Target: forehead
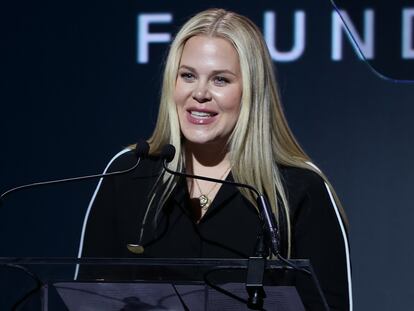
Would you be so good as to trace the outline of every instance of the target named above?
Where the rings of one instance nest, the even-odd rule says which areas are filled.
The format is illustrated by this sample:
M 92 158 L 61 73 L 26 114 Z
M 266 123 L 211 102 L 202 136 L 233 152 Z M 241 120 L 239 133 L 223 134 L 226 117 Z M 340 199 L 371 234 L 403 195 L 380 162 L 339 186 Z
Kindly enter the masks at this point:
M 207 66 L 219 66 L 226 67 L 222 69 L 238 69 L 239 65 L 239 60 L 238 53 L 230 42 L 224 38 L 204 36 L 194 36 L 187 40 L 184 46 L 180 61 L 180 65 L 193 66 L 197 65 L 202 67 Z

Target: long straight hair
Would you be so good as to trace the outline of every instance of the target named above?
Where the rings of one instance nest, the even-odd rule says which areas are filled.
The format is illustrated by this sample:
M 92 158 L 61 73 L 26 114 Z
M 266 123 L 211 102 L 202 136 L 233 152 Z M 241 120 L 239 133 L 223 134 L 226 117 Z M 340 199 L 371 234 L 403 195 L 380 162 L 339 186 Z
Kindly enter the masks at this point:
M 173 99 L 174 89 L 183 48 L 188 39 L 194 36 L 202 36 L 222 38 L 230 42 L 238 54 L 242 76 L 243 90 L 239 117 L 228 143 L 230 157 L 231 171 L 235 181 L 254 185 L 267 196 L 277 220 L 280 212 L 289 215 L 289 204 L 283 185 L 279 169 L 280 165 L 304 168 L 316 172 L 327 182 L 339 206 L 341 206 L 333 188 L 321 171 L 314 166 L 291 132 L 283 112 L 272 62 L 266 44 L 260 31 L 254 23 L 244 16 L 221 9 L 209 9 L 196 15 L 186 22 L 177 34 L 171 45 L 166 61 L 157 123 L 153 133 L 149 140 L 151 154 L 157 154 L 165 144 L 173 144 L 176 148 L 177 155 L 169 165 L 172 170 L 185 171 L 185 154 L 183 150 L 183 139 L 180 129 L 176 105 Z M 156 202 L 158 210 L 164 205 L 178 181 L 176 177 L 166 174 L 159 181 L 159 189 Z M 289 216 L 286 218 L 287 232 L 287 255 L 290 256 L 291 226 Z M 252 193 L 244 189 L 240 189 L 241 193 L 256 207 L 256 202 Z M 150 201 L 150 208 L 154 203 L 155 193 Z M 341 207 L 343 218 L 345 215 Z

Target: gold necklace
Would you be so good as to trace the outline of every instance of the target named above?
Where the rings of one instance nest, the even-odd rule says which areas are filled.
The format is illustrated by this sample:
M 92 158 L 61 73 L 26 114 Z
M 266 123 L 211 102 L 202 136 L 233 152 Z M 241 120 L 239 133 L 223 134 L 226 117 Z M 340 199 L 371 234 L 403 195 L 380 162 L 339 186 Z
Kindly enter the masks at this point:
M 211 202 L 211 201 L 208 196 L 215 188 L 218 184 L 216 181 L 213 186 L 207 193 L 208 194 L 203 194 L 203 193 L 197 179 L 194 179 L 199 191 L 200 195 L 198 198 L 199 200 L 199 204 L 203 212 L 204 213 L 205 213 L 209 206 Z M 228 173 L 230 169 L 229 167 L 219 179 L 222 180 L 227 173 Z

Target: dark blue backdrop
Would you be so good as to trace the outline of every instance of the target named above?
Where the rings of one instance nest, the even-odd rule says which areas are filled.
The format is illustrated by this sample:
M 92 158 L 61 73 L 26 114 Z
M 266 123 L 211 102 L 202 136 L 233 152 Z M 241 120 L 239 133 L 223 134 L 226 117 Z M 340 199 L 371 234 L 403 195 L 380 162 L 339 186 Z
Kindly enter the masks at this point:
M 168 43 L 151 44 L 149 63 L 138 64 L 138 32 L 137 21 L 140 14 L 172 14 L 172 23 L 152 24 L 149 32 L 173 34 L 187 17 L 202 9 L 217 6 L 235 10 L 250 17 L 263 29 L 265 11 L 276 12 L 276 45 L 280 51 L 290 51 L 294 42 L 294 12 L 305 12 L 305 47 L 300 57 L 292 62 L 276 62 L 284 106 L 293 131 L 318 166 L 324 170 L 334 185 L 349 215 L 355 310 L 406 310 L 414 306 L 411 298 L 414 293 L 412 283 L 414 252 L 411 241 L 414 211 L 412 201 L 413 145 L 414 85 L 381 79 L 365 61 L 359 59 L 348 39 L 343 37 L 342 60 L 332 61 L 333 7 L 328 0 L 278 2 L 272 1 L 205 1 L 201 4 L 180 1 L 143 3 L 139 1 L 23 1 L 7 3 L 1 13 L 1 41 L 0 100 L 2 109 L 0 127 L 2 142 L 0 157 L 0 191 L 21 184 L 39 180 L 87 174 L 101 171 L 109 159 L 124 146 L 151 134 L 156 118 L 163 59 Z M 0 256 L 76 256 L 83 217 L 95 182 L 33 190 L 10 196 L 0 210 Z M 374 57 L 368 60 L 380 73 L 394 77 L 411 78 L 414 59 L 403 59 L 400 52 L 401 41 L 391 39 L 402 38 L 401 20 L 403 5 L 397 1 L 387 8 L 385 1 L 374 1 L 370 6 L 341 1 L 340 7 L 346 10 L 359 33 L 363 35 L 365 10 L 374 10 Z M 1 296 L 0 303 L 10 297 Z

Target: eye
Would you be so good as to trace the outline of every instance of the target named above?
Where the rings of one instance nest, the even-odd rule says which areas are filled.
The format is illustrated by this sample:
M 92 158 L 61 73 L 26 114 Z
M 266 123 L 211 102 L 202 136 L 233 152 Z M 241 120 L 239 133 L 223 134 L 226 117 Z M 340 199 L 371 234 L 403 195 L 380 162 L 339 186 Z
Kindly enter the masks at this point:
M 220 76 L 215 76 L 214 79 L 214 83 L 219 86 L 223 86 L 229 83 L 230 81 L 226 77 Z
M 195 78 L 194 74 L 193 74 L 190 72 L 181 72 L 180 75 L 181 78 L 186 81 L 190 82 L 194 80 Z

